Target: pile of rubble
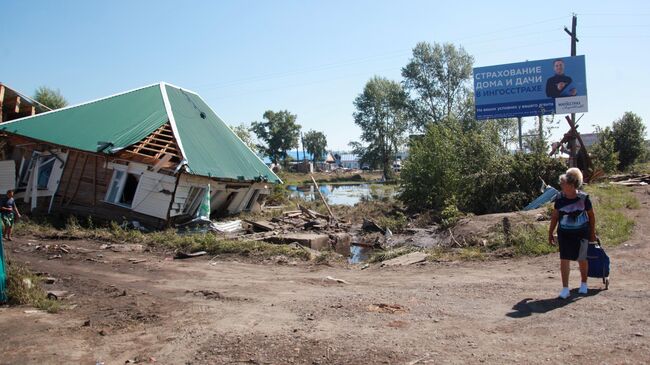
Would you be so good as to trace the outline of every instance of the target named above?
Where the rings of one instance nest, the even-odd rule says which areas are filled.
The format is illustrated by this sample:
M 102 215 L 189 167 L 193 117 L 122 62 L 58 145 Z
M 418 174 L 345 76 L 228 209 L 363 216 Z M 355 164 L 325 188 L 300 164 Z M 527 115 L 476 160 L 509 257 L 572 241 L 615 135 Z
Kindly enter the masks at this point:
M 333 249 L 341 254 L 348 255 L 352 238 L 350 232 L 352 224 L 340 222 L 332 215 L 325 215 L 302 206 L 298 205 L 298 209 L 284 212 L 280 215 L 269 220 L 241 220 L 211 224 L 211 232 L 224 235 L 228 239 L 264 241 L 281 244 L 297 243 L 305 247 L 317 250 Z
M 619 175 L 613 175 L 609 177 L 610 183 L 613 184 L 627 186 L 644 186 L 650 184 L 650 174 L 621 174 Z

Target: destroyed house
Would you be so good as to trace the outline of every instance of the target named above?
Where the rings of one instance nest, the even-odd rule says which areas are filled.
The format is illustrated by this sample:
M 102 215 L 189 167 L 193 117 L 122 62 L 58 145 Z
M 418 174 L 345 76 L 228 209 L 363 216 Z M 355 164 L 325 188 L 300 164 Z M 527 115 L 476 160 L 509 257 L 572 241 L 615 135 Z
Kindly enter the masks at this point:
M 8 189 L 16 189 L 16 201 L 32 211 L 74 213 L 121 221 L 125 219 L 156 227 L 193 218 L 210 185 L 211 215 L 224 215 L 259 210 L 270 192 L 270 184 L 282 182 L 236 135 L 213 111 L 198 94 L 166 83 L 159 83 L 97 100 L 0 124 L 0 133 L 5 141 L 5 159 L 0 162 L 0 195 Z

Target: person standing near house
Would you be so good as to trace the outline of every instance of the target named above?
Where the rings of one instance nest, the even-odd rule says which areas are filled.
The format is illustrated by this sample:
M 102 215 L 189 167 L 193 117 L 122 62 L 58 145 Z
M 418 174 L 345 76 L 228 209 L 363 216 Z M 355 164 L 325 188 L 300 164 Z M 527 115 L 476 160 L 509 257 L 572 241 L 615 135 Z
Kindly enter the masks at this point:
M 20 218 L 21 216 L 17 207 L 15 203 L 14 194 L 14 190 L 7 190 L 7 197 L 0 207 L 0 214 L 2 218 L 2 223 L 4 227 L 3 232 L 3 237 L 8 241 L 12 241 L 12 231 L 15 217 Z
M 570 269 L 570 261 L 578 261 L 581 275 L 581 284 L 579 290 L 579 294 L 587 294 L 588 290 L 587 282 L 588 266 L 587 255 L 588 243 L 596 241 L 595 226 L 596 221 L 591 201 L 587 193 L 577 190 L 582 186 L 583 178 L 581 171 L 576 168 L 570 168 L 558 179 L 562 190 L 556 197 L 549 230 L 549 244 L 555 245 L 554 231 L 557 226 L 557 240 L 559 244 L 561 277 L 563 287 L 558 297 L 565 299 L 571 295 L 568 284 Z

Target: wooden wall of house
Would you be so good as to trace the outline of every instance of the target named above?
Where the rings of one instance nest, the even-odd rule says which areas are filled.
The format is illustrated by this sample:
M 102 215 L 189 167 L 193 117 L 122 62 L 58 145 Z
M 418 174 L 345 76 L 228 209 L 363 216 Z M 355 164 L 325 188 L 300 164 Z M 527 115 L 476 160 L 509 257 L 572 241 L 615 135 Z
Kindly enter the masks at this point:
M 96 207 L 101 204 L 106 194 L 107 188 L 112 176 L 113 170 L 107 168 L 107 158 L 103 156 L 95 154 L 73 150 L 69 152 L 66 165 L 65 165 L 54 203 L 55 207 L 66 207 L 72 204 L 90 207 Z

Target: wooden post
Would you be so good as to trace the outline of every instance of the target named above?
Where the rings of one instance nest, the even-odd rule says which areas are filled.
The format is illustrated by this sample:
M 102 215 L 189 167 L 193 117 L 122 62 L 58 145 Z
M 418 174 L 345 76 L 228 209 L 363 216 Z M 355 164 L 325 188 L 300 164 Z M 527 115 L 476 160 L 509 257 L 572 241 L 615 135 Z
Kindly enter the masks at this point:
M 5 86 L 1 84 L 0 85 L 0 123 L 2 123 L 4 122 L 3 117 L 3 113 L 2 111 L 4 102 Z
M 576 56 L 576 51 L 578 39 L 577 36 L 577 16 L 573 13 L 572 20 L 572 28 L 570 32 L 565 26 L 564 30 L 571 38 L 571 57 Z M 575 138 L 569 140 L 570 157 L 569 158 L 569 167 L 577 167 L 577 149 L 576 142 Z M 571 113 L 571 121 L 575 123 L 575 113 Z M 577 129 L 576 134 L 577 136 Z
M 518 122 L 518 133 L 519 151 L 522 152 L 523 152 L 523 148 L 522 129 L 522 117 L 519 117 L 517 118 Z
M 321 192 L 317 183 L 313 177 L 313 175 L 310 175 L 312 181 L 315 187 L 319 194 L 321 199 L 325 205 L 328 211 L 331 218 L 332 219 L 336 222 L 337 220 L 332 211 L 329 205 L 324 197 Z
M 97 181 L 97 161 L 98 157 L 96 156 L 94 156 L 94 160 L 93 177 L 93 207 L 97 206 L 96 205 L 96 201 Z
M 30 211 L 32 211 L 36 208 L 37 204 L 38 192 L 38 177 L 41 157 L 39 153 L 36 157 L 36 159 L 35 164 L 32 173 L 33 177 L 32 181 L 31 192 Z

